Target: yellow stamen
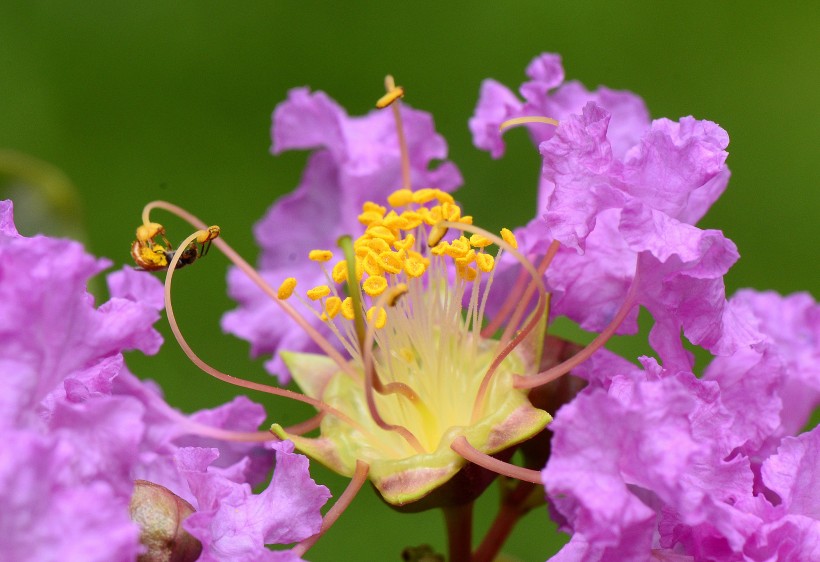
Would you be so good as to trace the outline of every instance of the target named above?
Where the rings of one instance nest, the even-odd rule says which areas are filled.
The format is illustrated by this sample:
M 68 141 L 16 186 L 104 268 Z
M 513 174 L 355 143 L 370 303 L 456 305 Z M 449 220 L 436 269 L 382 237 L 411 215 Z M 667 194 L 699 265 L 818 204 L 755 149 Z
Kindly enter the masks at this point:
M 342 301 L 341 306 L 341 312 L 342 316 L 348 320 L 353 320 L 355 317 L 352 298 L 348 297 Z
M 344 260 L 342 260 L 333 267 L 331 272 L 331 276 L 334 282 L 341 284 L 347 280 L 347 262 Z
M 514 249 L 518 249 L 518 243 L 516 238 L 514 234 L 508 228 L 503 228 L 501 231 L 501 235 L 502 239 Z
M 403 260 L 401 255 L 396 252 L 387 251 L 379 254 L 379 266 L 385 271 L 392 274 L 397 274 L 401 272 L 403 268 Z
M 311 289 L 306 292 L 307 297 L 314 301 L 319 300 L 327 296 L 331 293 L 331 289 L 325 285 L 321 285 Z
M 296 278 L 290 277 L 285 279 L 279 287 L 277 295 L 280 300 L 285 300 L 289 298 L 293 293 L 296 287 L 297 283 Z
M 409 189 L 399 189 L 391 194 L 387 197 L 388 202 L 392 207 L 396 208 L 408 205 L 413 202 L 413 192 Z
M 400 98 L 404 96 L 404 90 L 402 86 L 397 86 L 388 92 L 376 101 L 376 108 L 383 109 L 389 106 L 393 103 Z
M 369 296 L 374 297 L 380 295 L 388 287 L 387 280 L 381 276 L 369 276 L 362 285 L 362 288 Z
M 469 240 L 471 245 L 476 248 L 483 248 L 488 246 L 492 244 L 492 241 L 485 237 L 479 234 L 472 234 Z
M 417 278 L 423 275 L 426 270 L 426 266 L 425 263 L 413 257 L 407 259 L 404 263 L 404 270 L 410 278 Z
M 341 310 L 342 302 L 340 298 L 336 296 L 331 296 L 326 300 L 325 305 L 326 312 L 328 317 L 332 319 L 336 317 Z
M 384 327 L 386 323 L 387 317 L 386 311 L 382 308 L 371 307 L 367 312 L 366 316 L 368 321 L 373 322 L 376 329 L 380 329 Z
M 325 262 L 330 261 L 333 257 L 332 252 L 327 250 L 320 250 L 316 249 L 310 251 L 308 256 L 310 260 L 318 262 Z
M 489 272 L 493 270 L 494 264 L 494 258 L 492 255 L 484 253 L 478 253 L 475 257 L 476 264 L 480 270 L 484 272 Z

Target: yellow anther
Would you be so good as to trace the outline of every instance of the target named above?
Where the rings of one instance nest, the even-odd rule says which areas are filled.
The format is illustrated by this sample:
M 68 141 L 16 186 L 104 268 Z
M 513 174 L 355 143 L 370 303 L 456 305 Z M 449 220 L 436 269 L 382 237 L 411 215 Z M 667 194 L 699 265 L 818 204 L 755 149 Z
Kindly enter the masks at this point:
M 485 253 L 478 253 L 475 257 L 476 264 L 480 270 L 484 272 L 489 272 L 493 270 L 494 264 L 494 258 L 492 255 Z
M 419 211 L 423 218 L 424 222 L 431 226 L 433 226 L 437 223 L 441 221 L 443 218 L 441 211 L 441 206 L 437 205 L 429 209 L 424 208 L 420 208 Z
M 316 249 L 310 251 L 308 255 L 309 259 L 313 261 L 320 262 L 325 262 L 330 261 L 333 257 L 332 252 L 327 250 L 320 250 Z
M 164 235 L 165 231 L 164 227 L 158 223 L 150 223 L 139 226 L 136 230 L 136 239 L 143 244 L 152 241 L 157 235 Z
M 341 306 L 341 313 L 343 317 L 349 320 L 353 320 L 355 317 L 352 298 L 348 297 L 342 301 Z
M 448 232 L 448 228 L 440 226 L 434 226 L 430 231 L 428 238 L 428 247 L 432 248 L 438 245 L 438 244 L 447 233 Z
M 418 212 L 412 211 L 405 211 L 399 216 L 406 221 L 404 226 L 400 227 L 404 230 L 411 230 L 423 223 L 423 217 Z
M 376 329 L 380 329 L 384 327 L 387 319 L 387 315 L 385 309 L 381 308 L 371 307 L 366 314 L 367 320 L 373 322 Z
M 386 108 L 400 98 L 404 96 L 404 90 L 402 86 L 397 86 L 378 99 L 376 103 L 376 108 L 381 109 Z
M 454 202 L 452 195 L 439 189 L 435 189 L 437 199 L 442 204 L 446 203 L 453 204 Z
M 371 236 L 375 238 L 379 238 L 385 240 L 389 244 L 396 240 L 396 235 L 388 228 L 384 226 L 371 226 L 367 228 L 367 233 Z
M 472 225 L 473 223 L 473 217 L 468 215 L 469 216 L 464 216 L 460 218 L 458 222 L 459 222 L 466 225 Z
M 470 245 L 466 238 L 463 236 L 458 239 L 452 241 L 448 247 L 444 251 L 445 254 L 454 258 L 464 258 L 471 249 Z
M 427 266 L 424 262 L 415 258 L 408 258 L 404 263 L 404 270 L 409 277 L 413 278 L 417 278 L 423 275 L 426 270 Z
M 203 230 L 199 230 L 196 240 L 199 244 L 204 244 L 213 240 L 219 237 L 221 231 L 219 226 L 214 225 Z
M 514 234 L 508 228 L 503 228 L 500 233 L 503 240 L 508 244 L 514 249 L 518 249 L 518 243 L 516 238 Z
M 446 202 L 441 204 L 441 209 L 442 219 L 454 222 L 458 221 L 461 215 L 461 210 L 456 204 Z
M 369 211 L 361 213 L 357 218 L 359 222 L 367 226 L 373 224 L 377 224 L 381 223 L 382 219 L 382 215 L 374 211 Z
M 297 283 L 296 278 L 290 277 L 284 280 L 279 287 L 277 295 L 280 300 L 285 300 L 289 298 L 293 293 L 296 287 Z
M 409 189 L 399 189 L 388 196 L 387 200 L 390 205 L 395 208 L 408 205 L 413 202 L 413 192 Z
M 327 296 L 331 293 L 331 289 L 325 285 L 321 285 L 313 288 L 307 291 L 306 294 L 310 299 L 315 301 L 323 298 Z
M 408 292 L 408 288 L 406 284 L 400 284 L 392 288 L 388 300 L 388 305 L 392 307 L 395 306 L 399 299 Z
M 473 234 L 469 239 L 470 244 L 475 248 L 483 248 L 488 246 L 492 244 L 492 241 L 485 237 L 479 234 Z
M 399 253 L 387 251 L 389 252 L 383 252 L 379 254 L 379 264 L 382 269 L 388 273 L 397 274 L 401 272 L 403 268 L 403 261 L 402 257 Z
M 344 260 L 335 264 L 331 272 L 331 276 L 334 282 L 339 283 L 344 283 L 347 279 L 347 262 Z
M 379 259 L 378 254 L 369 249 L 367 254 L 362 260 L 362 267 L 364 271 L 369 275 L 374 276 L 382 275 L 383 271 L 379 263 Z
M 362 208 L 364 212 L 373 212 L 377 213 L 383 217 L 387 210 L 386 207 L 382 206 L 370 201 L 364 203 Z
M 407 251 L 413 248 L 415 244 L 415 238 L 412 234 L 408 234 L 405 238 L 394 241 L 393 246 L 396 250 L 403 251 L 401 250 Z
M 383 239 L 379 238 L 375 238 L 367 241 L 367 247 L 375 252 L 379 253 L 391 250 L 391 246 Z
M 370 250 L 370 246 L 369 244 L 371 240 L 369 237 L 362 236 L 354 242 L 354 251 L 356 256 L 360 257 L 364 257 Z
M 435 256 L 440 256 L 445 255 L 446 250 L 449 248 L 449 244 L 446 242 L 441 242 L 430 249 L 430 253 Z
M 332 319 L 336 317 L 341 310 L 342 302 L 340 298 L 336 296 L 329 296 L 325 302 L 325 308 L 327 316 Z
M 412 199 L 413 197 L 413 202 L 422 205 L 434 200 L 438 199 L 438 190 L 429 188 L 424 188 L 413 192 Z
M 362 288 L 365 293 L 372 297 L 380 295 L 388 287 L 387 280 L 382 276 L 369 276 L 362 285 Z
M 469 282 L 474 281 L 477 275 L 477 271 L 475 268 L 468 266 L 461 267 L 457 267 L 457 274 L 463 279 Z
M 466 266 L 472 264 L 475 260 L 477 255 L 474 249 L 470 249 L 463 257 L 459 257 L 455 258 L 455 263 L 456 261 L 457 266 Z
M 407 224 L 407 220 L 401 216 L 396 213 L 395 211 L 391 210 L 384 218 L 381 223 L 387 228 L 393 230 L 398 230 L 405 229 Z

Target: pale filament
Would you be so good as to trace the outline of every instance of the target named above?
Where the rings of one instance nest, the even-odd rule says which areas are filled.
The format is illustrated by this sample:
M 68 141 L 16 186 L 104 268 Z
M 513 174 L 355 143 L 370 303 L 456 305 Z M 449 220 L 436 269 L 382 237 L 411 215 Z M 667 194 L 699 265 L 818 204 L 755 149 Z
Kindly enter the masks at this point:
M 379 413 L 373 393 L 377 380 L 380 387 L 382 382 L 378 379 L 373 363 L 372 351 L 375 335 L 375 318 L 392 296 L 390 291 L 384 293 L 378 298 L 374 307 L 374 320 L 367 325 L 363 346 L 363 366 L 365 374 L 364 388 L 366 400 L 371 417 L 378 426 L 387 431 L 394 431 L 401 435 L 420 455 L 427 452 L 413 433 L 405 427 L 400 425 L 387 423 Z M 426 409 L 417 394 L 409 387 L 402 383 L 390 383 L 401 385 L 406 391 L 391 390 L 406 397 L 419 408 Z M 356 313 L 361 314 L 360 308 Z M 407 391 L 413 393 L 408 395 Z
M 498 312 L 482 330 L 480 335 L 485 338 L 490 338 L 498 330 L 517 304 L 519 301 L 518 295 L 523 291 L 528 278 L 526 270 L 522 268 L 512 288 L 507 297 L 503 302 Z
M 558 121 L 554 119 L 542 116 L 526 116 L 509 119 L 501 123 L 498 130 L 502 132 L 510 128 L 518 125 L 533 124 L 539 123 L 542 124 L 547 124 L 555 126 L 559 125 Z
M 568 373 L 574 368 L 588 359 L 591 355 L 604 346 L 609 339 L 614 335 L 618 328 L 636 303 L 636 299 L 639 282 L 639 275 L 637 269 L 624 301 L 616 314 L 604 330 L 587 346 L 575 355 L 558 365 L 534 375 L 525 376 L 519 375 L 514 376 L 514 388 L 533 388 L 552 381 Z
M 249 381 L 223 373 L 209 365 L 194 352 L 185 339 L 175 319 L 171 298 L 171 292 L 172 280 L 176 266 L 181 256 L 181 252 L 175 252 L 166 273 L 165 284 L 165 305 L 168 322 L 175 337 L 182 350 L 194 364 L 204 372 L 224 382 L 245 388 L 288 398 L 308 404 L 319 410 L 335 416 L 368 435 L 370 433 L 359 424 L 341 411 L 319 400 L 289 390 Z M 187 237 L 180 247 L 185 248 L 197 238 L 199 231 Z
M 397 131 L 401 160 L 402 187 L 407 189 L 411 189 L 411 180 L 409 154 L 403 128 L 403 124 L 400 112 L 400 101 L 397 99 L 391 104 Z M 394 90 L 396 86 L 392 75 L 387 75 L 385 79 L 385 87 L 388 92 Z
M 519 252 L 498 236 L 477 226 L 447 221 L 442 221 L 437 224 L 443 227 L 456 229 L 482 235 L 513 256 L 526 270 L 531 276 L 539 293 L 538 306 L 530 321 L 524 326 L 519 334 L 509 342 L 498 342 L 504 348 L 490 365 L 481 382 L 474 403 L 471 423 L 475 423 L 480 417 L 484 404 L 491 380 L 501 362 L 535 327 L 541 320 L 546 311 L 548 293 L 543 283 L 542 278 L 532 264 Z
M 278 297 L 278 291 L 270 286 L 253 267 L 249 264 L 229 245 L 220 237 L 212 241 L 232 263 L 241 270 L 293 320 L 303 329 L 328 357 L 335 361 L 342 371 L 346 373 L 354 379 L 358 380 L 359 376 L 337 350 L 288 303 Z M 195 228 L 202 230 L 207 229 L 207 225 L 197 217 L 180 207 L 168 202 L 157 200 L 149 203 L 143 208 L 142 219 L 144 224 L 150 224 L 150 211 L 157 207 L 177 216 L 190 224 Z M 184 244 L 179 248 L 186 248 Z
M 502 342 L 507 340 L 525 312 L 528 304 L 536 289 L 532 279 L 526 289 L 522 298 L 517 300 L 517 305 L 506 328 L 505 329 L 501 338 Z M 560 243 L 554 239 L 548 248 L 546 254 L 539 264 L 537 270 L 540 280 L 543 276 L 560 248 Z

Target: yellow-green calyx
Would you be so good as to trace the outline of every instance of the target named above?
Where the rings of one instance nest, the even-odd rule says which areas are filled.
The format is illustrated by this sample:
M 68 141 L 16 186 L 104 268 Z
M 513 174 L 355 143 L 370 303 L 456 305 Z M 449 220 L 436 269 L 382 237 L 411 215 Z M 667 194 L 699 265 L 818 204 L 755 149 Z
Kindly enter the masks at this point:
M 303 452 L 343 475 L 352 476 L 358 459 L 370 465 L 369 477 L 386 502 L 400 506 L 419 500 L 446 483 L 468 462 L 449 447 L 461 435 L 478 451 L 492 455 L 533 437 L 551 420 L 549 414 L 530 405 L 526 392 L 513 387 L 513 374 L 530 374 L 532 359 L 518 349 L 501 356 L 501 343 L 480 336 L 486 292 L 491 284 L 495 258 L 485 250 L 493 242 L 479 234 L 446 238 L 447 225 L 472 224 L 445 192 L 429 189 L 414 192 L 402 189 L 389 197 L 391 209 L 367 202 L 359 218 L 367 230 L 352 245 L 354 253 L 327 271 L 329 280 L 342 284 L 355 271 L 357 279 L 346 286 L 358 299 L 340 294 L 335 283 L 312 288 L 305 295 L 321 307 L 317 312 L 353 357 L 344 366 L 321 354 L 281 353 L 294 379 L 306 394 L 323 402 L 345 416 L 324 415 L 317 439 L 288 434 L 279 424 L 270 428 L 278 437 L 290 439 Z M 295 292 L 295 280 L 289 279 L 280 287 L 279 298 L 287 298 Z M 309 257 L 318 263 L 332 260 L 331 251 L 314 250 Z M 506 229 L 497 243 L 514 248 L 515 240 Z

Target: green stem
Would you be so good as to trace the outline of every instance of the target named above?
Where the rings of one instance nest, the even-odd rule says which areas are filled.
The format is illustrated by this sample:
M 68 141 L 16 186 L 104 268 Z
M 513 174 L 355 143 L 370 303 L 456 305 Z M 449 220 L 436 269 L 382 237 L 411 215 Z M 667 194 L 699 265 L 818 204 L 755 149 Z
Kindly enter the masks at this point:
M 472 524 L 473 502 L 471 502 L 461 505 L 443 508 L 448 537 L 448 562 L 471 562 L 472 536 Z

